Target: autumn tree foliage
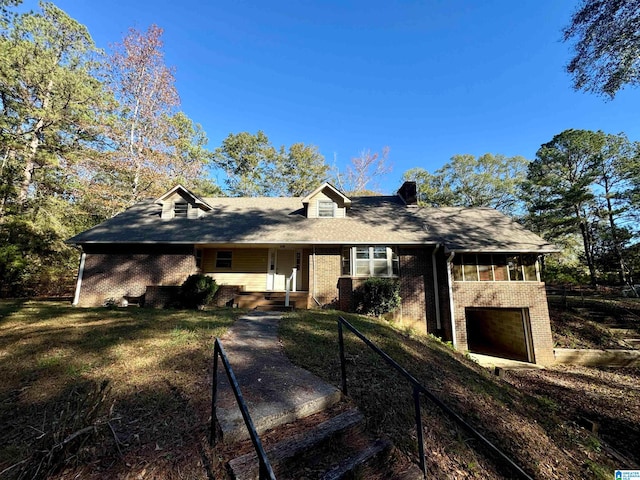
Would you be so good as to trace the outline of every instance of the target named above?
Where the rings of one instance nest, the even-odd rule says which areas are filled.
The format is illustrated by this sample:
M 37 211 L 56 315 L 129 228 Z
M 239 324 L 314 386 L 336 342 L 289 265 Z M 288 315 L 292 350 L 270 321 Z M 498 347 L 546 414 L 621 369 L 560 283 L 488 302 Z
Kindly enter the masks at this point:
M 180 100 L 175 84 L 174 70 L 164 64 L 162 29 L 152 24 L 145 33 L 132 28 L 120 43 L 114 45 L 112 54 L 105 64 L 104 76 L 108 88 L 117 102 L 117 106 L 109 117 L 108 130 L 109 152 L 102 160 L 94 182 L 101 192 L 103 202 L 114 211 L 137 202 L 142 198 L 155 196 L 179 181 L 188 185 L 202 180 L 204 168 L 210 159 L 210 153 L 206 149 L 207 138 L 200 125 L 193 123 L 189 117 L 179 110 Z
M 375 194 L 379 194 L 381 190 L 381 180 L 393 170 L 389 160 L 390 147 L 384 146 L 381 151 L 372 153 L 370 149 L 362 150 L 358 156 L 352 158 L 349 164 L 342 170 L 334 166 L 333 181 L 337 187 L 346 193 L 352 195 Z
M 208 194 L 221 192 L 203 173 L 210 156 L 204 131 L 181 111 L 173 71 L 163 61 L 161 29 L 152 25 L 147 32 L 130 31 L 108 59 L 96 48 L 87 29 L 51 3 L 41 3 L 37 11 L 24 12 L 17 9 L 18 0 L 0 0 L 0 193 L 0 296 L 64 293 L 74 278 L 79 253 L 64 242 L 67 238 L 117 213 L 140 198 L 158 195 L 178 182 L 199 192 Z

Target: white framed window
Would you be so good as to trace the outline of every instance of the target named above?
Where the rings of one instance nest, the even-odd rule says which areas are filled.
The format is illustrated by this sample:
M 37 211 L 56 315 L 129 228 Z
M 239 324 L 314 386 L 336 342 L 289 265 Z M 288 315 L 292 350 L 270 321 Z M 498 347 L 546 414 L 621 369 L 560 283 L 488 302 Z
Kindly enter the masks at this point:
M 318 200 L 318 218 L 330 218 L 335 217 L 335 203 L 330 200 Z
M 513 255 L 497 254 L 472 254 L 467 253 L 454 256 L 453 263 L 453 276 L 455 281 L 527 281 L 540 282 L 537 256 L 533 254 L 517 254 Z
M 393 248 L 386 246 L 354 246 L 356 247 L 343 248 L 342 269 L 342 274 L 361 277 L 369 277 L 373 276 L 384 277 L 398 276 L 399 272 L 399 264 L 398 257 Z

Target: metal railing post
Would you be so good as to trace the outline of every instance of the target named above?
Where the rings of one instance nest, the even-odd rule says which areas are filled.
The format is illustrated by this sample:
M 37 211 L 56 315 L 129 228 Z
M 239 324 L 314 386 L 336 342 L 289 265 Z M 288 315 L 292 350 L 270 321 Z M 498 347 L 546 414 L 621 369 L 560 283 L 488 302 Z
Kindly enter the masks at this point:
M 338 320 L 339 352 L 340 358 L 341 367 L 342 385 L 342 392 L 345 396 L 348 395 L 347 390 L 346 365 L 344 349 L 344 344 L 343 331 L 342 320 L 340 317 Z
M 259 461 L 259 480 L 276 480 L 276 478 L 256 429 L 252 419 L 249 413 L 247 405 L 242 395 L 237 379 L 229 362 L 228 358 L 220 340 L 216 337 L 214 345 L 214 360 L 212 386 L 212 410 L 210 442 L 213 447 L 217 439 L 217 433 L 215 428 L 216 408 L 217 386 L 217 375 L 218 357 L 220 358 L 230 385 L 246 427 L 249 433 L 249 436 Z
M 427 476 L 426 467 L 424 446 L 424 442 L 423 427 L 421 415 L 420 394 L 421 393 L 419 387 L 413 383 L 413 395 L 415 410 L 416 429 L 418 444 L 418 448 L 420 468 L 423 474 L 423 478 L 426 480 Z
M 519 477 L 528 480 L 534 480 L 526 472 L 509 457 L 477 430 L 449 407 L 432 392 L 425 387 L 414 377 L 387 354 L 378 347 L 352 325 L 341 316 L 338 319 L 341 366 L 343 378 L 343 391 L 346 396 L 346 374 L 344 356 L 343 326 L 344 326 L 376 353 L 389 365 L 408 381 L 412 384 L 413 388 L 414 402 L 416 406 L 416 422 L 421 425 L 421 416 L 419 403 L 419 393 L 421 393 L 477 439 L 492 453 L 505 464 L 510 466 L 517 473 Z M 423 467 L 424 463 L 424 445 L 422 428 L 419 428 L 417 432 L 419 439 L 420 456 L 424 474 L 426 475 L 426 467 Z M 416 398 L 416 390 L 418 394 Z
M 219 351 L 218 340 L 216 339 L 214 343 L 213 363 L 212 384 L 211 416 L 210 437 L 210 445 L 214 446 L 217 441 L 216 429 L 215 425 L 216 413 L 217 387 L 217 381 L 218 359 Z

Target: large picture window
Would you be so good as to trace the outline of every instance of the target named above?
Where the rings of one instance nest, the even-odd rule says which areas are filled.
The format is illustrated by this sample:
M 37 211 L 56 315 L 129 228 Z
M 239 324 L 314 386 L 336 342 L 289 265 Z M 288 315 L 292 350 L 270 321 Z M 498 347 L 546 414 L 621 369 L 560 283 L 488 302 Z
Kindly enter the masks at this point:
M 455 256 L 453 262 L 453 276 L 455 281 L 539 281 L 537 260 L 537 256 L 532 254 L 502 255 L 504 254 L 471 254 L 466 253 Z
M 377 276 L 382 277 L 397 276 L 399 271 L 397 254 L 391 247 L 383 246 L 358 246 L 343 248 L 342 269 L 342 274 L 347 275 L 363 277 Z

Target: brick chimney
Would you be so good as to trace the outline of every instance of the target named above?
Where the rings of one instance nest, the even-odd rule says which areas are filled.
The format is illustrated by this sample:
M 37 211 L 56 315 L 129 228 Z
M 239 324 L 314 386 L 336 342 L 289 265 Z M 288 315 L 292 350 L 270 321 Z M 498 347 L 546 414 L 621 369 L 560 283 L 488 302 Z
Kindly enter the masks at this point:
M 413 205 L 417 205 L 417 186 L 415 181 L 405 181 L 397 192 L 397 193 L 405 203 L 405 204 L 409 206 Z

